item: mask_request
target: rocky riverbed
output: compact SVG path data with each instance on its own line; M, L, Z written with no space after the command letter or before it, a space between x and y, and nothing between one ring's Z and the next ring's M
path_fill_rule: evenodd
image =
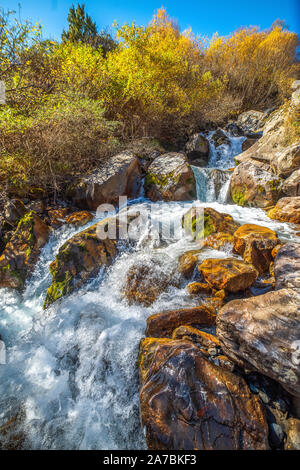
M37 190L20 200L12 198L5 206L1 223L0 284L0 336L6 348L6 364L0 365L0 447L40 449L258 449L300 449L300 142L287 143L284 132L288 111L280 109L272 112L246 112L224 128L193 135L179 151L138 155L128 151L117 155L92 175L82 177L71 184L64 200L54 204ZM130 198L129 211L113 212L120 195ZM115 220L115 238L101 238L99 234L107 231ZM119 235L130 226L135 235L129 241ZM94 211L103 203L108 204L105 214ZM290 109L300 106L292 97ZM164 233L164 226L171 227L169 234Z

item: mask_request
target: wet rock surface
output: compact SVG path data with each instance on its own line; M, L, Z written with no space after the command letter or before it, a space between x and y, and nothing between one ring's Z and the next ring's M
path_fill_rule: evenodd
M270 209L268 212L268 216L272 219L278 220L284 222L288 222L298 224L300 224L300 197L282 197L277 203L274 208Z
M140 398L142 425L144 427L148 448L155 450L163 449L208 450L268 449L268 426L262 406L258 398L252 395L244 380L229 371L217 366L206 359L197 346L182 340L174 340L146 338L140 345L139 361L142 385L140 392Z
M223 289L229 292L236 292L244 290L251 286L258 276L258 273L252 266L234 258L220 259L213 259L209 258L209 259L204 260L198 268L209 286L218 290Z
M234 235L234 250L242 256L245 262L253 265L257 269L260 274L262 274L269 269L271 261L273 260L272 251L278 244L279 242L276 232L268 228L252 224L246 224L238 228Z
M168 201L179 201L192 200L196 198L196 184L194 174L185 156L181 153L169 152L171 153L164 154L155 159L150 165L146 174L145 183L146 196L153 201L157 201L161 200Z
M7 287L19 289L23 289L26 280L34 267L41 249L48 240L49 232L49 228L41 219L37 214L32 211L25 214L23 218L19 221L18 225L10 240L6 245L0 259L0 287Z
M197 166L204 167L208 165L209 155L209 142L202 134L198 133L191 136L187 143L186 142L185 150L188 160L191 164Z
M300 334L300 293L292 289L280 289L280 290L247 299L234 300L226 304L219 312L217 318L217 334L223 350L228 357L235 361L239 366L257 371L272 378L281 384L291 395L300 396L299 342Z

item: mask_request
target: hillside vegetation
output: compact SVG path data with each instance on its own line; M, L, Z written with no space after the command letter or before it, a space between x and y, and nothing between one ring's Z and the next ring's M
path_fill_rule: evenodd
M291 82L299 75L299 65L295 59L299 36L287 30L279 21L268 30L261 31L257 28L242 28L226 38L215 35L209 43L203 38L194 35L191 30L181 32L177 24L169 17L164 9L160 9L146 27L134 23L121 26L115 24L115 38L105 31L98 32L97 28L82 6L71 9L68 19L69 30L63 32L61 43L42 39L42 25L19 21L12 12L0 12L0 79L6 83L6 105L0 105L0 179L3 198L8 192L27 191L30 186L37 186L55 195L64 189L66 183L76 174L90 171L121 148L132 146L138 148L162 144L175 147L179 140L211 123L219 124L248 109L262 109L283 104L290 95Z

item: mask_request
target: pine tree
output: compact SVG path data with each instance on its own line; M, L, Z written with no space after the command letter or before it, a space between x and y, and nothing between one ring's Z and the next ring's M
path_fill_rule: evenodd
M82 5L78 4L76 10L73 4L71 8L70 8L68 16L68 22L69 24L68 31L63 30L62 37L62 41L80 42L94 44L98 36L96 23L92 19L85 11L85 6L83 3Z

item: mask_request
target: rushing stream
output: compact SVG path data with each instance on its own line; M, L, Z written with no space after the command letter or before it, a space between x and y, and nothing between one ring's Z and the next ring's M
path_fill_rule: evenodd
M22 428L26 438L24 447L34 449L143 449L145 445L139 419L139 396L137 356L139 342L144 333L147 316L162 310L194 305L196 301L187 292L183 280L179 287L170 287L149 307L128 304L121 292L128 269L136 262L147 264L154 270L169 272L176 269L179 255L193 247L193 243L186 238L178 222L187 210L187 203L156 203L154 207L153 220L172 220L175 224L176 237L168 243L147 239L147 226L135 248L124 250L109 269L100 272L98 277L68 297L53 305L46 312L42 308L46 290L50 283L49 263L53 260L60 246L77 231L65 225L54 232L42 252L34 272L22 295L8 289L1 289L0 308L0 332L7 348L7 365L0 365L0 426L23 409ZM290 240L295 236L291 225L269 220L262 210L245 208L226 204L230 175L227 169L234 166L233 157L241 152L242 138L231 138L230 145L223 145L216 149L210 140L211 152L209 168L193 168L197 181L198 201L189 204L210 206L221 212L230 213L239 223L257 223L274 229L283 240ZM231 253L206 249L200 256L205 257L224 257ZM135 202L143 208L149 204L144 198Z

